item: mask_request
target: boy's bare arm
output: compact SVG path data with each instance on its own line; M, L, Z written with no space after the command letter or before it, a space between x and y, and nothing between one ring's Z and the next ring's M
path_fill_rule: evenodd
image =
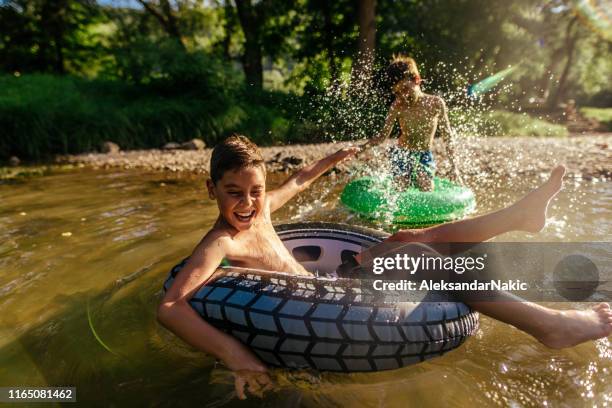
M189 344L220 359L233 371L244 370L265 372L266 368L246 347L233 337L222 332L203 320L188 303L194 294L213 274L218 267L225 255L221 238L210 237L210 233L196 248L186 264L176 277L172 285L164 297L158 309L158 318L159 322Z
M455 152L454 147L455 139L448 116L448 110L443 99L439 98L439 113L440 117L438 126L441 136L444 140L448 156L452 169L452 177L461 184L462 180L455 162Z
M366 143L362 147L364 148L377 145L381 143L388 138L392 130L398 115L398 102L394 101L391 106L388 113L383 127L377 136L373 137Z
M339 150L335 153L324 158L304 168L297 172L284 182L279 188L268 193L270 201L270 210L272 212L283 206L287 202L297 194L303 191L311 185L314 180L315 180L332 167L348 157L357 153L360 149L356 147L347 147Z

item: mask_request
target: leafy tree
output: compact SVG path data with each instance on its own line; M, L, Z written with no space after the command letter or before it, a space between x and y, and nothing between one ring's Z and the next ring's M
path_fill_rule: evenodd
M357 7L357 11L359 30L359 35L357 49L357 53L354 58L353 77L353 81L363 81L367 82L371 79L373 67L374 59L376 36L376 0L358 0Z
M138 1L144 8L150 14L160 23L166 33L178 43L180 47L184 49L185 45L179 27L175 10L173 10L172 6L168 0L151 1L139 0ZM181 7L181 2L177 2L177 6Z
M88 30L91 25L96 23L99 16L94 0L9 0L2 3L0 9L0 63L3 69L10 71L32 71L53 72L63 75L67 70L78 72L94 57L95 52L99 51L99 45Z
M357 39L357 33L355 29L355 10L352 1L342 0L331 2L324 0L306 0L300 6L300 25L296 32L296 46L292 53L292 57L306 64L305 74L309 76L311 86L323 89L328 81L335 86L339 83L344 61L351 58Z

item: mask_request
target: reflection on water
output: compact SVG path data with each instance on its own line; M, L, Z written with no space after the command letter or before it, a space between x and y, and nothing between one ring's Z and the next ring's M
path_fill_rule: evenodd
M155 323L155 309L164 277L172 265L186 256L216 219L216 205L205 196L201 177L116 171L110 172L90 171L62 172L0 185L0 386L75 385L78 400L89 405L133 404L151 406L222 406L244 405L233 398L232 375L205 355L194 351ZM512 327L482 317L480 331L461 348L437 359L396 371L365 374L342 374L275 371L279 388L264 399L267 406L405 406L411 402L424 406L455 405L535 405L604 406L612 404L612 385L609 381L612 364L612 350L608 339L561 351L551 351ZM552 207L552 221L538 237L522 233L507 234L504 240L577 241L607 241L612 230L612 183L569 183ZM392 227L354 217L336 203L345 178L322 180L275 215L275 221L321 220L357 223L390 230ZM476 188L480 213L509 203L541 180L532 178ZM271 175L270 185L277 185L281 178ZM260 405L262 401L250 400L251 405Z

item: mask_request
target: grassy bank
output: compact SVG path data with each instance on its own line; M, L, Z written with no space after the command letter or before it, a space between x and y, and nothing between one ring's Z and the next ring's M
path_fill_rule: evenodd
M70 154L95 151L103 141L109 140L119 144L122 149L158 148L169 142L179 142L197 137L212 145L232 132L245 133L261 146L291 143L313 143L334 140L346 140L372 136L382 124L386 109L379 99L369 100L312 96L300 96L279 92L251 92L236 78L234 72L219 74L220 70L211 70L190 75L184 74L139 84L105 80L89 80L68 76L62 77L46 75L0 76L0 150L0 159L15 155L24 160L43 159L56 154ZM503 111L485 112L474 110L459 109L451 111L451 120L458 133L485 136L566 136L567 128L525 115Z
M28 159L39 159L55 154L87 152L97 149L102 141L111 140L126 149L159 147L170 141L178 142L198 137L210 145L231 132L246 132L259 144L273 144L284 140L292 129L290 118L295 116L290 96L279 93L253 93L239 87L225 87L221 84L182 89L171 84L160 83L138 86L116 81L88 80L71 77L58 77L46 75L21 76L0 76L0 130L0 158L14 155Z

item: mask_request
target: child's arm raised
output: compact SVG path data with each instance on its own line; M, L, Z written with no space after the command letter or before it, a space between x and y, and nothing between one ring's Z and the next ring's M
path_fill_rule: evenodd
M337 152L309 165L297 172L288 179L277 189L269 192L268 196L270 200L270 207L271 213L281 207L293 197L297 194L303 191L311 185L314 180L315 180L332 167L348 157L357 153L360 149L356 147L349 147L338 150Z
M259 389L270 382L266 374L266 366L260 362L254 354L235 338L217 329L202 319L188 303L192 296L213 274L225 256L223 237L215 237L210 232L196 248L187 263L179 273L158 307L157 316L159 322L189 344L196 348L221 360L235 373L236 380L236 390L240 399L244 398L244 388L247 384L250 389Z
M394 125L397 118L398 108L398 102L394 101L392 104L386 117L384 125L378 135L372 138L366 143L362 145L363 149L373 146L377 145L381 143L388 138L392 130Z
M438 108L440 117L438 126L441 136L444 140L449 160L451 164L452 172L451 177L460 184L464 184L455 162L455 152L454 147L455 139L448 116L448 111L444 100L440 98Z

